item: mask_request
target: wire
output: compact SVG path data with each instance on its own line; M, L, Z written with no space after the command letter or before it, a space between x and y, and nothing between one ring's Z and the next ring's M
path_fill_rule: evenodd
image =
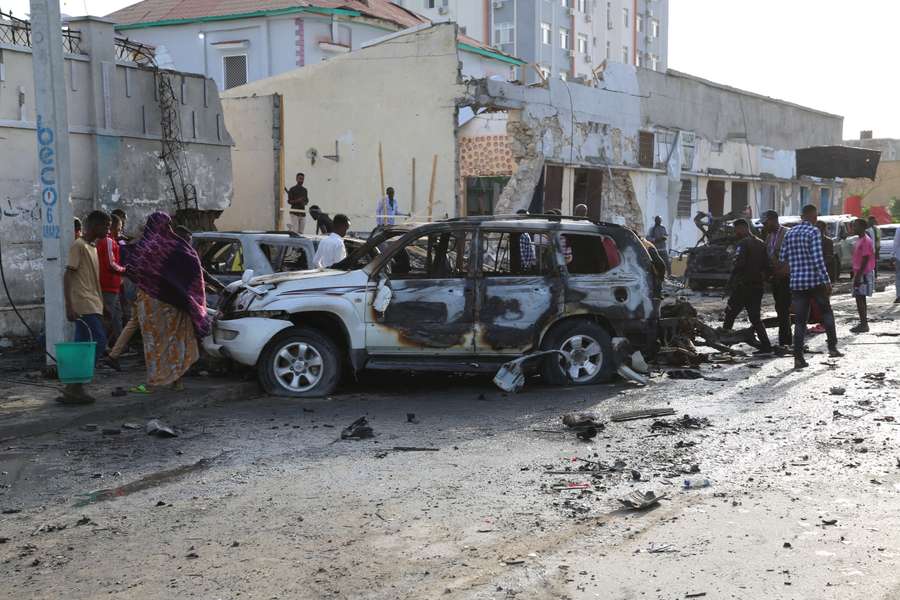
M40 339L31 328L19 312L13 300L9 290L5 276L5 271L3 267L2 252L2 243L0 243L0 280L2 280L2 285L10 305L18 318L34 340L39 343ZM49 353L46 349L46 343L44 346L44 352L53 362L57 362L56 358Z

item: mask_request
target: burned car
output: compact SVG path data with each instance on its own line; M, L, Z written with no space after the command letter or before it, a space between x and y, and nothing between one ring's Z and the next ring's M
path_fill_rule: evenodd
M502 363L529 353L551 349L565 352L539 361L541 375L550 384L589 384L607 380L614 375L613 338L625 338L638 347L655 342L660 298L649 254L632 230L619 226L566 217L488 217L457 218L428 224L391 227L373 236L365 246L331 269L249 277L230 286L210 336L203 343L208 352L257 368L261 384L269 393L298 397L327 395L337 386L344 368L416 371L495 372ZM367 263L372 247L382 251Z
M694 218L694 223L703 234L695 247L687 250L687 265L685 273L685 283L691 290L700 291L710 287L726 287L731 277L735 249L738 241L732 223L738 216L730 215L722 217L713 217L701 211Z

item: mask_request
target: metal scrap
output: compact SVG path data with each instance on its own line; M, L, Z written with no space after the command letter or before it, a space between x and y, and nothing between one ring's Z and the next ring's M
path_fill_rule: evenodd
M666 498L666 494L657 495L652 491L643 492L635 491L622 498L617 500L629 509L638 510L643 510L649 508L658 504L660 500Z
M643 410L629 411L616 413L611 416L611 421L615 422L619 422L656 417L674 415L675 414L675 410L671 408L652 408Z

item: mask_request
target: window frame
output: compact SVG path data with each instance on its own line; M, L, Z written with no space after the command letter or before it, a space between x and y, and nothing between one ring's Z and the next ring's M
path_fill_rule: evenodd
M531 277L550 278L557 277L561 271L556 259L559 246L557 231L552 230L489 228L479 230L477 245L478 254L476 272L478 277L487 280L493 280L505 277L516 278L526 278ZM513 235L529 234L535 249L536 273L514 272L513 265L514 261L511 242ZM511 240L507 247L508 258L507 256L508 267L506 272L499 273L495 271L489 272L486 268L486 258L489 249L485 245L490 234L499 234L503 238ZM547 236L549 244L537 244L534 238L539 235ZM538 246L547 247L550 251L544 255L542 250L537 250ZM521 254L517 251L519 264L521 270Z
M589 40L587 34L576 34L578 52L584 54L589 54Z
M473 246L477 237L475 228L450 228L419 233L410 232L409 238L405 235L399 238L394 246L386 251L385 258L374 273L373 277L385 276L389 281L423 281L446 280L464 280L471 279L473 275L473 254L476 250ZM435 236L438 240L445 235L451 236L460 234L469 237L466 241L468 252L468 263L463 273L439 276L428 273L420 275L414 275L409 272L403 273L395 273L392 268L395 259L401 252L405 252L407 248L424 238ZM426 252L426 260L433 264L433 258L429 258L432 246L429 240L429 246Z
M238 53L224 54L222 57L222 80L223 90L228 90L241 85L245 85L250 82L249 73L249 58L248 53L244 52L245 53ZM228 86L227 72L226 63L228 58L237 58L242 56L244 60L245 79L243 84Z
M552 45L552 25L541 21L541 38L542 44L547 45Z
M559 29L559 34L560 48L567 51L571 50L571 30L567 28L561 27Z

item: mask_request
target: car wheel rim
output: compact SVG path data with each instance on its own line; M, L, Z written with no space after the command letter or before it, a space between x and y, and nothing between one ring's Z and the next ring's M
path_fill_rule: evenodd
M577 335L569 338L563 343L560 349L569 356L569 360L561 359L560 366L576 384L590 381L598 374L603 364L603 353L600 344L590 336L584 335Z
M305 342L293 342L282 347L276 355L273 364L273 371L276 378L282 387L293 392L304 392L313 389L322 379L324 372L324 363L321 355L315 347Z

